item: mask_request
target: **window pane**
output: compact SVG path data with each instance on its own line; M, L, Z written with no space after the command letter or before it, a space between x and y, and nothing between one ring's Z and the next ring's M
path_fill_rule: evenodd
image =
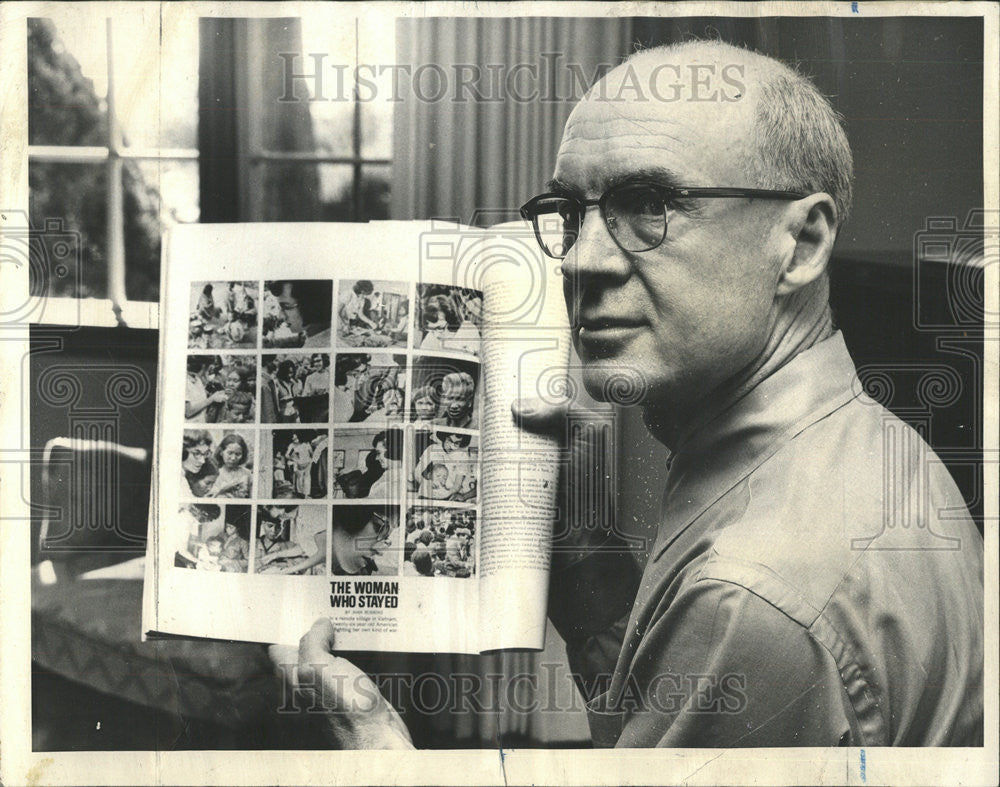
M28 133L29 145L67 145L106 146L107 134L104 95L106 88L106 70L103 64L104 50L103 22L99 27L83 18L78 21L86 44L75 52L67 48L54 22L49 19L28 19L28 39L27 43L29 99L28 116Z
M391 159L392 155L393 110L396 105L392 100L398 86L394 84L396 73L390 66L396 62L395 43L395 26L391 20L371 18L358 20L359 97L361 101L361 152L363 157Z
M338 165L320 165L318 169L319 173L321 189L321 219L327 221L356 221L353 193L353 167Z
M265 203L265 208L281 203L282 215L265 215L266 220L301 221L362 221L387 219L389 215L389 200L391 180L391 165L367 165L363 167L357 207L354 196L354 168L348 165L314 164L268 162L263 165L264 189L269 198ZM293 200L281 196L280 183L298 188L304 183L315 181L319 185L310 195L314 200L300 198Z
M48 163L32 162L29 167L29 209L31 226L44 230L31 247L30 290L33 295L56 297L106 297L105 256L105 167L101 165ZM70 249L66 252L56 255L54 245L59 239L68 240Z
M372 102L361 102L361 154L363 158L392 159L393 131L393 110L395 105L387 99L390 95L391 85L386 85L385 90L381 90Z
M130 24L128 20L116 20L113 33L113 44L115 57L116 109L127 144L132 147L151 148L197 148L198 74L198 38L197 19L193 17L181 18L180 14L166 13L160 18L156 15L144 17L141 25Z
M367 220L379 220L388 219L390 214L390 200L392 177L392 165L369 165L362 168L362 176L360 200L362 219Z
M154 161L147 160L137 162L146 183L158 193L160 221L164 229L178 223L196 223L199 219L199 174L197 161L182 161L162 159Z
M322 76L322 93L317 96L316 83L310 79L299 80L296 89L298 96L307 88L311 97L321 99L310 103L309 107L313 123L316 151L328 155L350 157L353 153L353 106L355 47L355 25L353 20L344 16L340 9L316 7L301 15L302 55L296 62L296 73L313 73L319 66Z
M127 146L145 148L193 148L197 146L198 39L196 19L180 19L178 14L165 13L162 17L153 8L134 5L116 11L112 29L115 70L116 111ZM52 5L50 17L28 20L29 138L30 144L106 145L107 37L104 17L68 4Z
M325 155L351 157L353 153L353 102L349 100L328 101L310 104L310 109L313 125L313 134L316 152Z
M361 156L369 158L390 158L392 142L393 80L395 72L390 66L395 62L394 25L384 19L369 21L345 18L339 9L317 7L302 15L302 54L295 62L295 73L313 75L319 68L321 75L321 94L317 89L317 82L312 78L296 80L296 95L322 99L310 102L309 109L312 117L316 152L336 156L353 156L354 98L356 89L361 100Z

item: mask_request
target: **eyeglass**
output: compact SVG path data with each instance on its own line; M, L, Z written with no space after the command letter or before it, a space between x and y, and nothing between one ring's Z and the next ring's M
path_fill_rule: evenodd
M371 521L375 526L375 542L377 543L385 540L389 535L391 528L387 517L377 512L371 516Z
M665 240L670 212L676 210L678 200L689 198L749 198L791 200L805 198L806 194L790 191L724 187L674 187L648 182L631 182L609 188L599 199L584 200L558 193L547 193L534 197L520 208L521 217L531 221L537 241L548 256L557 259L564 259L579 236L586 211L589 206L597 205L611 237L622 250L628 252L644 252L657 248Z

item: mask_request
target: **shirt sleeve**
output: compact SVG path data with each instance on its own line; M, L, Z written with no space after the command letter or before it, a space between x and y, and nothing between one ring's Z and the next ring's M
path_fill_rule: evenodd
M852 712L833 656L800 625L763 599L735 583L703 579L671 601L668 608L652 622L639 643L627 677L615 676L621 689L615 711L620 717L621 731L616 744L621 747L742 747L833 746L854 743ZM588 707L602 715L598 702Z

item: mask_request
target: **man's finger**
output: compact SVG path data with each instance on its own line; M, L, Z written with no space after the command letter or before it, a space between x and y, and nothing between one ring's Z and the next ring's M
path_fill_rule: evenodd
M287 678L290 677L290 667L295 666L298 662L299 657L298 648L286 645L271 645L268 649L268 655L274 666L279 669L283 676Z
M512 414L515 424L519 427L531 432L543 434L561 434L569 407L568 403L554 404L545 400L536 398L521 398L512 403Z
M308 632L304 635L300 641L298 652L298 660L301 665L310 665L319 664L331 661L335 643L335 629L329 618L322 617L316 620Z

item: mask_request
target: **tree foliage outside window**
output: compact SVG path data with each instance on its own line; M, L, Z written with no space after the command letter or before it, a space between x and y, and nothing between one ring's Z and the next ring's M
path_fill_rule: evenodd
M47 219L59 219L65 229L80 233L80 270L51 280L49 297L106 297L106 194L105 169L102 163L73 164L33 161L29 166L29 215L32 228L45 228ZM28 83L29 93L28 136L30 145L105 146L108 132L106 108L74 57L59 44L54 24L46 18L28 19ZM123 169L126 272L126 290L130 300L158 300L159 282L160 227L159 218L160 197L158 191L146 183L135 161L125 160ZM31 292L37 292L38 282L31 281Z

